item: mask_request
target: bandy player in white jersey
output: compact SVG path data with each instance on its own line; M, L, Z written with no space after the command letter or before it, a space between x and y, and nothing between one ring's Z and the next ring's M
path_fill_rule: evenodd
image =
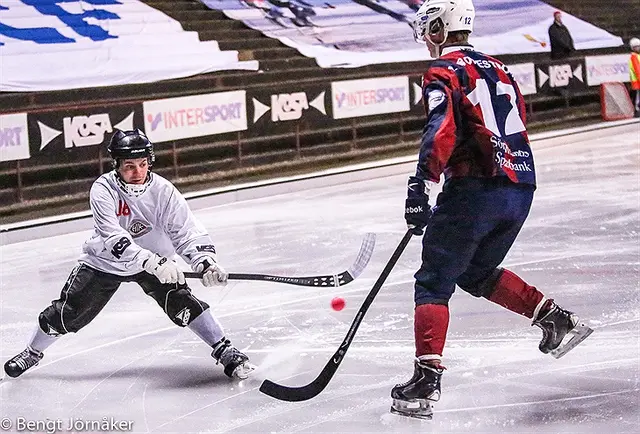
M194 296L185 282L184 274L172 258L178 253L197 272L203 273L202 283L206 286L227 285L227 274L217 262L215 249L209 234L193 215L181 193L169 181L150 171L155 158L152 144L141 130L129 131L116 130L108 146L108 152L113 160L114 170L99 177L92 186L90 193L90 204L94 220L94 234L84 244L83 253L64 286L58 299L40 313L36 327L26 349L6 362L3 368L8 376L17 377L38 363L43 357L44 350L65 334L78 331L92 321L108 302L123 282L136 282L146 294L153 298L175 324L181 327L187 327L212 348L212 357L224 366L224 373L231 378L245 379L255 367L249 363L247 356L235 348L225 336L222 326L212 315L207 304Z

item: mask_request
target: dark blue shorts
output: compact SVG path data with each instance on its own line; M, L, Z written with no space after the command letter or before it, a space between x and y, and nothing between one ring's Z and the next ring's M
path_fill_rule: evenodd
M474 296L486 295L486 287L482 285L488 280L505 257L515 240L529 213L535 189L534 185L514 184L504 178L485 179L469 178L447 180L438 198L437 205L423 238L422 265L415 275L415 305L432 303L439 304L446 304L454 292L456 284Z

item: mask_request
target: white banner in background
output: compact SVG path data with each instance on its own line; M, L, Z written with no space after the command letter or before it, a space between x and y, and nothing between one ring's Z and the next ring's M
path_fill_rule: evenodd
M332 82L332 102L334 119L339 119L380 114L401 112L410 110L409 80L407 76L390 77Z
M234 91L148 101L143 103L146 134L152 142L159 142L218 134L237 131L247 130L246 90Z
M16 114L10 114L0 115L0 161L10 161L30 158L28 132L27 113L18 113Z
M356 67L373 64L422 61L430 59L428 51L425 46L414 41L411 25L423 0L199 0L210 8L220 10L229 17L241 21L249 27L260 31L269 37L278 39L284 44L294 48L307 57L315 58L320 67ZM479 51L490 55L549 52L548 28L553 23L553 15L558 9L540 0L483 0L475 2L476 19L469 42ZM621 38L567 13L563 13L563 21L571 34L577 50L624 45Z
M519 87L522 94L525 95L533 94L537 93L536 87L535 76L535 68L533 63L527 63L523 64L508 65L508 68Z
M0 0L0 91L21 92L56 90L153 82L224 70L258 70L257 61L239 61L237 50L220 50L217 41L200 41L196 31L185 31L179 21L152 7L155 3L146 4L137 0Z
M599 85L605 82L630 82L629 67L630 54L620 54L617 55L589 56L585 57L585 61L587 73L587 85L592 86Z

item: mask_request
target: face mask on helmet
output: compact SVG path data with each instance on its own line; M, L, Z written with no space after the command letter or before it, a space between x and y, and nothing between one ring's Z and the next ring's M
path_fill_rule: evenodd
M144 193L148 187L150 183L152 175L151 172L148 172L147 177L144 183L140 184L136 184L126 183L117 170L116 171L116 179L120 188L123 192L131 197L138 197Z
M416 13L412 26L414 31L414 39L420 43L425 43L427 40L437 47L446 41L449 32L460 31L472 32L475 15L474 7L471 0L426 0Z

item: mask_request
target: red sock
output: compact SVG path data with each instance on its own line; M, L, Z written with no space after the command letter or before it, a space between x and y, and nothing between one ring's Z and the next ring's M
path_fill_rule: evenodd
M430 304L416 306L414 317L415 344L416 346L416 357L428 355L431 356L442 356L448 328L449 318L448 305Z
M496 283L495 289L493 293L488 299L493 302L502 306L512 311L525 316L531 319L537 306L543 300L544 295L534 287L529 285L516 275L510 271L505 269Z

